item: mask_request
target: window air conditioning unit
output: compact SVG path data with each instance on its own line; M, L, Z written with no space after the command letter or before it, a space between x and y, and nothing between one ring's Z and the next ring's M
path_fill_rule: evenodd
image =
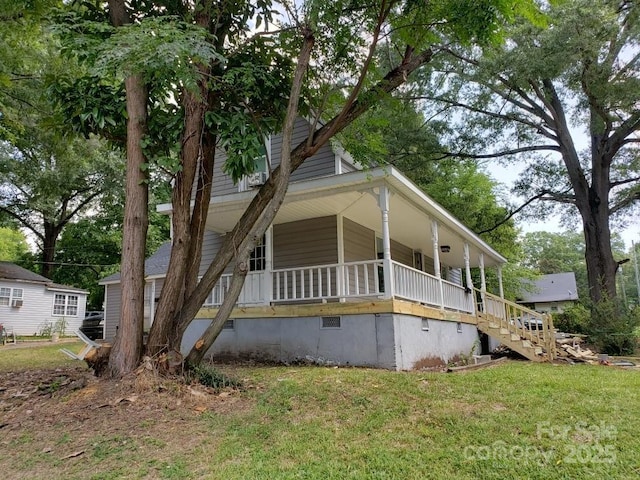
M21 307L23 304L23 300L21 299L13 299L11 302L11 306L14 307Z
M259 171L248 175L246 179L247 186L252 187L257 187L261 186L266 182L267 178L267 172L263 171Z

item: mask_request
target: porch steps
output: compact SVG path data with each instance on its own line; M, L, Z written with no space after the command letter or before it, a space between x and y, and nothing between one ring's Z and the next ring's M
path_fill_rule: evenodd
M478 321L477 326L480 331L496 339L510 349L522 355L532 361L539 362L550 361L549 357L544 350L543 345L539 345L532 339L526 339L504 327L499 325L499 319L495 319L492 315L478 312L477 315Z

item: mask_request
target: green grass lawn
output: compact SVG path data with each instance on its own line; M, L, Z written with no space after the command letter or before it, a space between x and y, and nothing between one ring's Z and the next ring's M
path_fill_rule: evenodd
M46 469L49 478L106 478L320 479L640 479L640 372L588 365L560 366L522 362L508 362L491 368L452 374L411 372L405 373L349 368L297 367L220 367L245 383L244 391L230 395L239 401L237 408L196 414L178 409L166 409L151 420L130 419L130 424L121 431L102 432L95 422L96 432L81 445L68 446L67 450L86 448L83 459L59 461L59 456L31 455L44 449L37 432L25 432L7 446L19 460L7 471L31 476ZM61 429L54 432L58 443L70 442L69 433ZM0 369L19 359L6 360L7 351L0 350ZM63 360L50 350L52 366ZM170 434L161 434L164 423L172 428Z
M10 345L0 346L0 372L21 369L34 369L51 368L74 365L76 362L61 352L60 349L65 348L75 352L79 352L84 344L75 341L73 342L66 341L55 343L46 342L40 346L40 342L18 343L18 346Z

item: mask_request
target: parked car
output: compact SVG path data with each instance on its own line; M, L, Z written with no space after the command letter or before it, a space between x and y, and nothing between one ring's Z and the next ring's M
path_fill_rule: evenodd
M89 339L94 340L98 340L103 339L103 334L104 330L103 326L104 316L104 312L100 311L88 311L85 315L82 325L80 329Z

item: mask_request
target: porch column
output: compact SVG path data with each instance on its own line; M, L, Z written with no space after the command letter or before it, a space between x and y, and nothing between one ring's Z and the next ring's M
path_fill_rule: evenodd
M385 291L384 294L384 298L388 299L393 298L393 294L394 290L392 268L390 243L389 220L389 199L390 193L387 186L384 185L380 187L380 192L378 197L379 205L382 215L383 266Z
M265 268L263 274L264 295L263 297L264 301L267 305L271 304L273 297L273 227L271 224L265 232Z
M497 269L497 274L499 285L499 293L501 298L504 299L503 279L502 274L502 266L498 264Z
M467 288L473 290L473 283L471 274L470 263L469 245L465 241L464 248L464 259L466 279L466 284Z
M477 312L478 305L477 304L476 294L474 290L473 280L472 279L470 265L470 260L469 245L466 241L464 244L464 258L466 281L466 286L470 301L469 309L473 312Z
M343 215L339 213L336 217L337 231L337 260L339 265L337 270L336 287L340 295L344 292L344 270L343 265L345 261L344 256L344 244ZM340 297L339 302L346 302L346 297Z
M482 301L483 309L486 313L486 279L485 275L484 254L480 252L479 259L479 266L481 278L481 297Z
M432 220L431 228L432 234L433 251L434 261L434 272L438 280L439 287L440 308L444 310L444 292L441 275L441 268L439 256L439 244L438 227L438 223L436 220Z

